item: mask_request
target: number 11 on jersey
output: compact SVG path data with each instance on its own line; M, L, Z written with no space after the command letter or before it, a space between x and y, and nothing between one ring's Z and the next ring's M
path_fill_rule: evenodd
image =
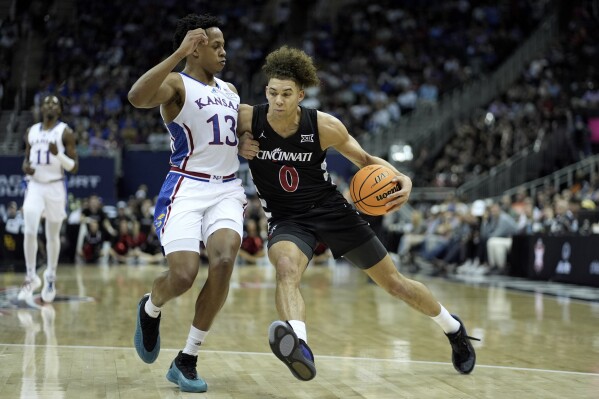
M42 150L38 150L37 153L37 165L43 164L42 163ZM50 162L50 151L48 150L46 151L45 152L45 163L47 166Z

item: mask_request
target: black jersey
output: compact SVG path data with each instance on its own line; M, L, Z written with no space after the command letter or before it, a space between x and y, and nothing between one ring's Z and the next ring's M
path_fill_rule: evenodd
M317 110L300 107L301 113L299 126L297 132L285 139L275 132L267 121L268 104L253 106L252 134L259 143L260 151L249 163L251 173L259 197L268 216L297 215L318 205L335 191L336 187L332 182L326 167L326 150L321 150L317 122Z

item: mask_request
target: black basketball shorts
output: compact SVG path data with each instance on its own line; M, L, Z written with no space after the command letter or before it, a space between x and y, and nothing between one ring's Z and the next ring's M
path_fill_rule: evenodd
M335 192L331 197L307 211L297 215L280 217L274 216L269 219L268 247L280 241L290 241L296 244L307 257L311 259L318 242L323 242L329 247L334 257L338 258L345 256L348 260L361 269L366 269L376 264L388 254L386 250L370 226L346 200L339 192Z

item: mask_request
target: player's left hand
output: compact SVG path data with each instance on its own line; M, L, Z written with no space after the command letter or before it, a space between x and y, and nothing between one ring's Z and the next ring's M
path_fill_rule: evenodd
M48 147L51 154L56 155L58 154L58 148L55 142L50 142Z
M412 181L408 176L404 175L396 175L392 180L400 185L401 190L397 192L390 195L391 200L385 204L388 209L388 213L394 212L398 210L408 201L412 188Z

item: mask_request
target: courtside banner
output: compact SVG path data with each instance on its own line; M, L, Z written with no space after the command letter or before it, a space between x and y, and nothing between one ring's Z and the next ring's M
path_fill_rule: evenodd
M595 234L583 236L574 234L560 235L551 235L537 234L535 235L514 235L513 239L510 257L510 275L536 280L554 281L599 287L599 253L597 249L599 245L599 235Z
M83 198L91 195L96 194L102 197L104 203L112 203L116 201L115 182L115 159L107 157L79 157L79 171L75 174L67 174L68 188L68 192L73 194L77 198ZM21 206L25 190L24 177L21 167L22 168L23 156L0 156L0 204L5 204L11 201L15 201Z

